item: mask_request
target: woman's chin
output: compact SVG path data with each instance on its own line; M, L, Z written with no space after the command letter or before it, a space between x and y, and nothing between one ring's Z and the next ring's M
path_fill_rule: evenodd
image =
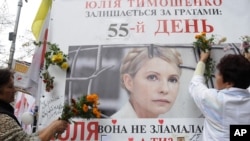
M154 112L155 114L159 115L167 113L170 109L171 108L165 107L159 107L155 109Z

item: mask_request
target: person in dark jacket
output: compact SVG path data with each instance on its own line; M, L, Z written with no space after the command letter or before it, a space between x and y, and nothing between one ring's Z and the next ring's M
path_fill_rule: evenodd
M11 70L7 69L0 69L0 140L3 141L47 141L51 139L56 134L60 134L64 132L68 126L68 122L61 120L56 120L51 122L48 126L41 130L35 133L29 134L26 133L22 128L20 124L14 114L14 109L10 103L14 101L15 100L15 96L16 90L14 84L14 74Z

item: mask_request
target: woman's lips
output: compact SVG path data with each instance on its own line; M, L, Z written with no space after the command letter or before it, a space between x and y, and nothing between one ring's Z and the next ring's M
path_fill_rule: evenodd
M153 102L162 103L172 103L168 100L164 99L156 99L158 100L153 100Z

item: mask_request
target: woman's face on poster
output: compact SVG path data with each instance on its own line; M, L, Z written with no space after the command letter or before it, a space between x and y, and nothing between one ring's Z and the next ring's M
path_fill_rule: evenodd
M157 117L161 114L163 114L170 110L176 99L179 87L179 77L180 79L179 69L176 64L167 62L165 60L158 58L152 58L143 64L143 65L138 71L134 77L129 80L127 84L125 84L127 88L130 92L130 101L133 107L138 115L147 115L147 117Z

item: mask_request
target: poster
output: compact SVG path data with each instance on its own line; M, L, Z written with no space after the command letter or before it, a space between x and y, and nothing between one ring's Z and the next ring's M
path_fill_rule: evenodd
M12 68L15 72L14 77L15 75L15 86L18 87L23 88L28 87L25 85L28 85L27 75L26 74L29 68L30 64L27 62L15 60L14 61Z
M107 45L75 46L69 47L69 53L68 53L70 60L70 70L66 78L66 85L65 98L69 100L72 98L76 99L76 98L89 93L97 93L101 99L100 106L103 112L103 114L109 117L119 110L123 105L125 105L129 98L129 94L125 91L127 90L121 87L121 80L120 69L124 56L132 49L136 48L144 50L148 53L150 49L154 50L154 48L165 48L174 49L180 53L180 59L181 63L179 67L181 69L181 73L179 82L179 88L177 94L176 100L173 100L173 106L170 111L160 115L159 117L184 118L195 118L202 117L202 115L193 102L188 92L188 88L189 82L193 74L195 68L195 64L198 60L198 55L192 45L177 45L173 46L169 45L141 44L116 44L114 45ZM233 48L225 53L223 46L218 46L213 49L219 54L233 53L237 53L237 50ZM213 87L215 85L211 79L208 84ZM158 67L157 66L149 66L152 67ZM151 70L156 72L158 70ZM139 89L145 89L144 87ZM157 95L157 92L153 93ZM187 59L183 59L186 57Z
M55 0L52 6L48 31L48 41L58 44L61 49L69 55L70 70L67 74L63 73L57 68L50 68L51 73L55 78L55 87L52 93L44 93L41 99L40 121L40 125L46 125L47 121L58 118L63 107L62 103L78 96L96 92L100 97L100 108L103 114L101 119L94 123L90 120L80 120L78 124L71 124L69 129L58 140L85 140L112 141L117 137L122 141L177 141L192 140L194 135L196 136L195 140L199 141L202 137L187 131L180 131L169 132L167 126L172 122L174 127L181 123L188 126L198 125L202 131L203 121L203 117L201 113L194 104L188 92L188 85L194 71L195 66L198 60L198 54L193 46L194 36L201 32L206 32L208 36L214 35L218 40L223 37L227 38L226 43L219 45L214 45L212 51L212 57L217 61L224 55L230 53L236 54L240 53L240 37L249 34L250 30L248 25L250 17L244 13L246 12L250 3L246 0L239 2L235 1L215 0L131 0L124 1L118 0L73 0L69 1L61 0ZM155 118L112 118L112 115L118 111L125 105L129 98L129 94L120 85L120 77L119 72L122 60L131 49L138 48L148 50L148 54L158 47L177 50L181 56L182 64L177 67L181 69L181 74L178 78L179 86L176 99L172 101L173 104L169 110ZM133 128L140 123L142 130L140 133L132 134ZM158 123L157 130L165 130L156 136L151 130ZM213 79L208 82L207 86L214 87ZM101 132L101 127L106 127L109 132ZM145 103L149 108L151 103ZM113 120L120 121L114 124ZM238 27L233 30L232 27ZM88 128L91 130L83 130Z

